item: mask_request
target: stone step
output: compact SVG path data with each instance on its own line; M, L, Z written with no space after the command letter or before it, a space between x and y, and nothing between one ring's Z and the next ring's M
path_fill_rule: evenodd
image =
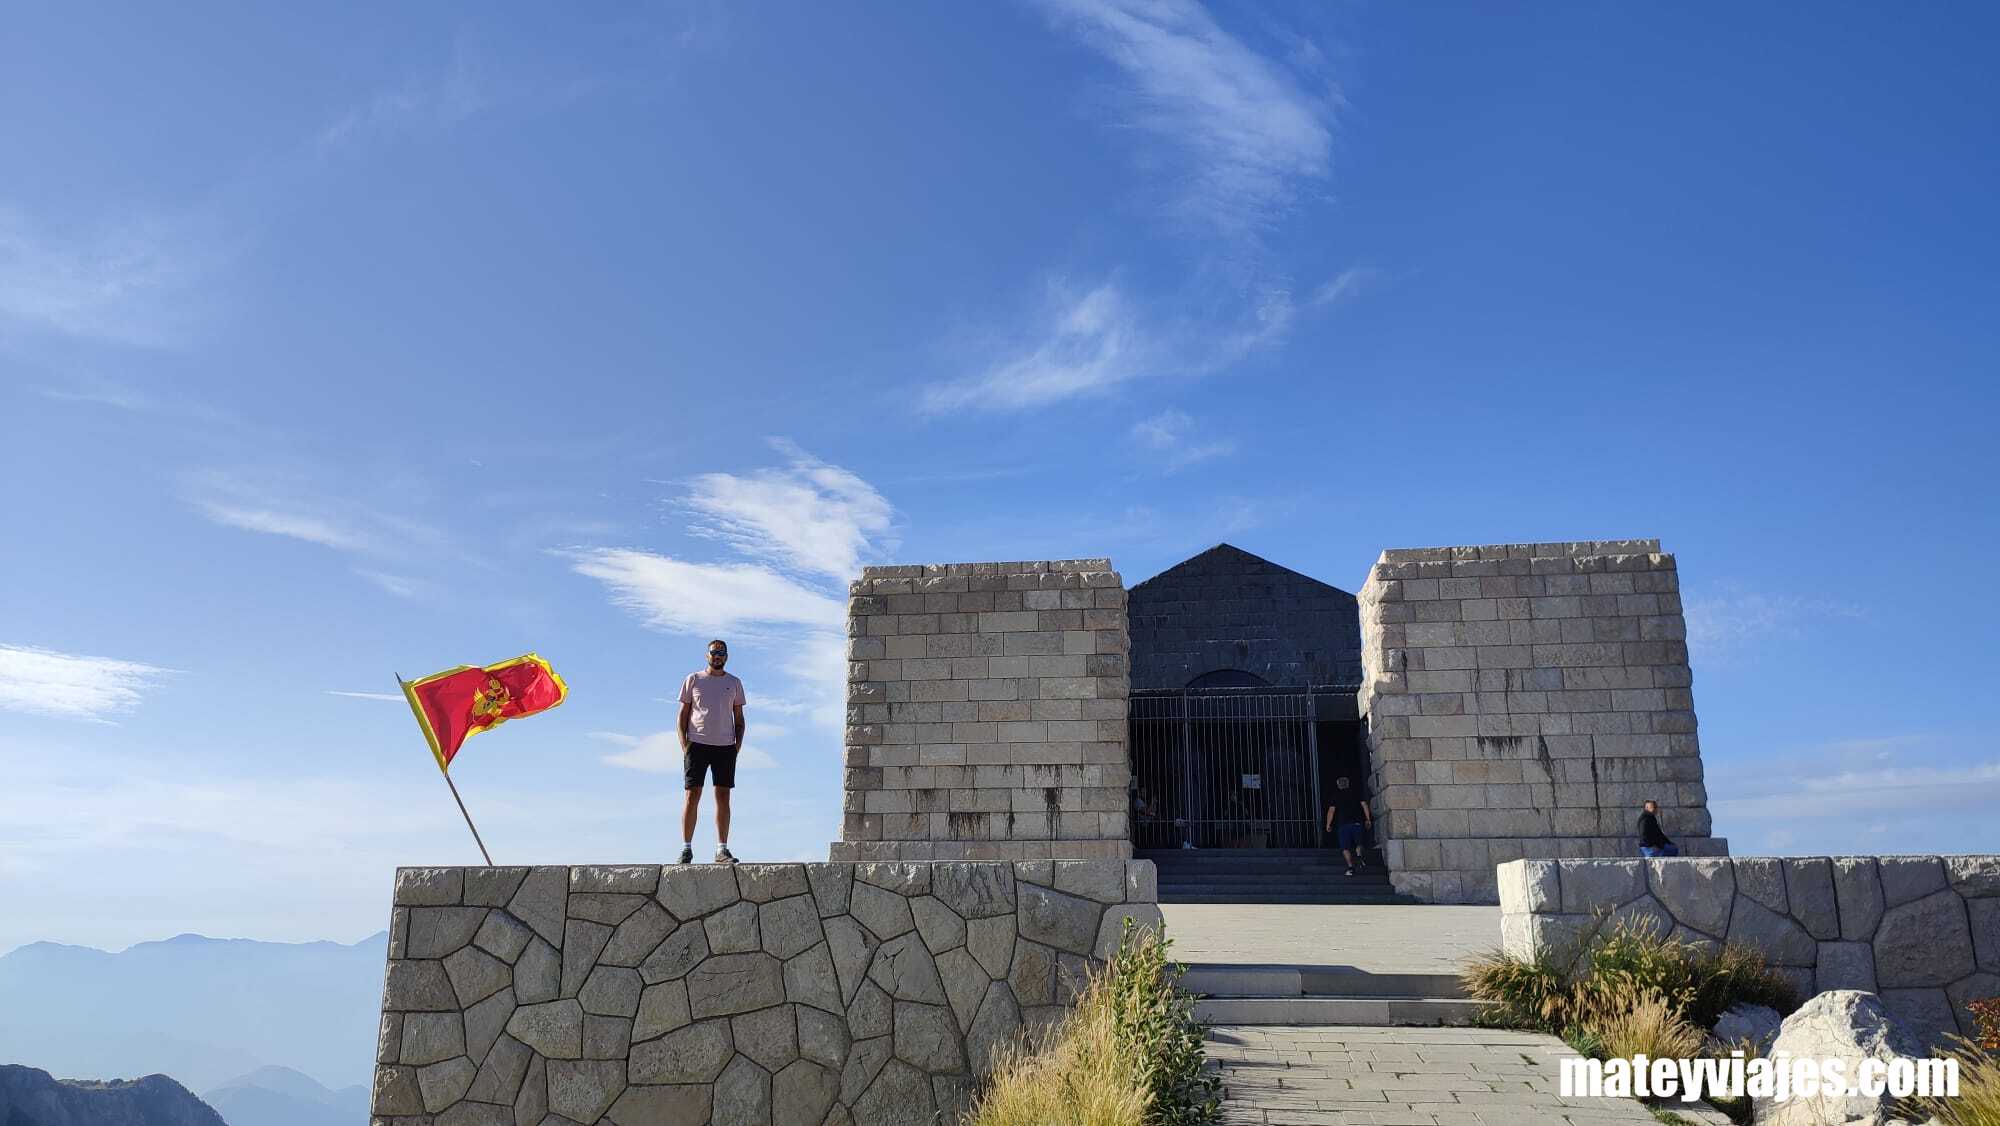
M1345 965L1295 965L1208 963L1190 964L1181 979L1183 989L1215 997L1263 997L1272 998L1315 996L1454 1000L1464 998L1460 979L1452 973L1376 973ZM1338 949L1328 952L1338 956Z
M1301 884L1327 882L1358 886L1366 884L1386 885L1390 882L1386 873L1357 871L1354 876L1346 876L1344 868L1289 870L1236 870L1202 868L1197 870L1159 870L1157 878L1161 884L1175 883L1216 882L1224 879L1264 885Z
M1199 1000L1194 1005L1194 1018L1210 1025L1347 1025L1370 1026L1433 1026L1471 1023L1482 1007L1482 1003L1461 998L1303 997L1222 997Z
M1164 904L1252 904L1307 905L1367 905L1371 906L1416 905L1421 902L1413 897L1379 891L1371 893L1337 893L1313 890L1287 892L1283 891L1249 892L1239 889L1220 888L1198 891L1161 892L1158 901Z

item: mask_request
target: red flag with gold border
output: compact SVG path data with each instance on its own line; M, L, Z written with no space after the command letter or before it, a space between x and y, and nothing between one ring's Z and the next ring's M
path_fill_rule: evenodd
M532 653L485 667L461 666L415 680L400 683L442 771L446 771L465 739L512 719L543 712L562 703L567 694L566 684L545 660Z

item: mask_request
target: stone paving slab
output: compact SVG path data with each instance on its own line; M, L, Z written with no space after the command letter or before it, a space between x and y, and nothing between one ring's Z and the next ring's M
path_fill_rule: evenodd
M1342 1026L1269 1027L1216 1026L1209 1031L1208 1054L1226 1086L1223 1123L1235 1126L1610 1126L1657 1123L1650 1110L1635 1100L1607 1098L1562 1099L1558 1094L1560 1061L1575 1054L1556 1037L1519 1031L1458 1028L1385 1028ZM1689 1110L1676 1103L1671 1109L1696 1122L1727 1122L1711 1109Z
M1168 904L1161 904L1175 960L1190 963L1271 965L1347 965L1371 973L1457 973L1467 957L1499 948L1501 941L1499 908L1491 906L1319 904Z

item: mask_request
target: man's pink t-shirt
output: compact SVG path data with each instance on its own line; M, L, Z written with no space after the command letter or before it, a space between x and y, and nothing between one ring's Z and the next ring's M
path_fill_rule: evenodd
M733 708L746 702L742 681L731 674L711 675L706 672L697 672L687 677L680 692L679 702L693 705L688 728L690 741L709 746L729 746L737 742Z

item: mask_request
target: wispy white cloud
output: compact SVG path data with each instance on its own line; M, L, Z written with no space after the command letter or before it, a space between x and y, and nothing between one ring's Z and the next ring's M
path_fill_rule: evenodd
M179 342L200 316L195 285L212 264L216 246L195 234L190 225L134 212L82 227L38 219L0 202L0 331L10 326L127 344L158 346Z
M697 516L692 534L724 544L747 559L742 561L697 561L634 548L586 547L565 551L575 572L603 583L613 602L651 628L684 635L719 636L750 634L784 650L783 669L816 725L835 728L842 722L845 680L844 587L864 562L893 547L894 508L872 485L853 472L821 461L779 438L771 444L787 463L746 475L705 474L687 483L689 498L677 501Z
M605 764L647 772L679 774L683 769L683 754L677 731L664 731L642 736L610 732L593 732L591 737L626 749L602 757ZM739 751L737 763L739 769L754 771L776 769L780 763L765 748L768 744L782 740L787 733L783 727L759 723L749 729L748 740Z
M418 580L403 576L367 569L355 569L355 574L369 581L390 594L407 599L415 598L426 589L426 585Z
M263 508L245 507L213 501L196 501L196 509L213 522L238 529L291 538L343 551L362 551L371 548L371 542L360 533L321 516Z
M1295 199L1302 183L1325 178L1331 167L1333 117L1340 103L1319 51L1291 51L1285 60L1256 51L1225 30L1195 0L1041 0L1054 22L1122 70L1128 84L1111 102L1114 126L1139 130L1176 157L1184 172L1171 199L1176 216L1232 236L1256 233L1285 211Z
M858 475L815 458L787 439L771 439L771 446L788 461L784 467L760 470L746 476L712 473L694 477L687 505L699 518L692 532L722 541L750 557L770 560L782 568L846 582L858 570L864 552L883 545L892 528L894 510L886 499Z
M1357 266L1344 270L1317 288L1310 297L1308 305L1314 309L1338 304L1360 296L1376 283L1380 273L1373 268Z
M1814 623L1866 616L1863 607L1835 600L1766 593L1726 585L1707 592L1683 592L1683 611L1689 648L1702 658L1722 660L1741 647L1770 639L1799 637Z
M440 529L398 514L382 511L304 484L287 474L211 471L188 475L181 491L186 504L207 520L224 527L296 540L357 557L364 565L356 566L352 573L394 596L414 599L430 589L422 580L380 568L383 562L409 561L442 554L456 554L465 559Z
M1060 281L1051 284L1048 306L1032 340L1010 344L984 371L926 387L920 403L930 414L969 408L1012 410L1036 407L1082 395L1099 393L1158 370L1162 362L1135 309L1115 285L1108 282L1080 295L1072 292Z
M339 115L320 132L315 143L323 154L362 141L387 135L434 132L455 126L487 108L491 100L468 45L462 39L456 44L448 64L436 73L417 76L372 97Z
M1171 408L1135 423L1130 433L1134 444L1155 457L1162 471L1170 473L1197 463L1233 453L1236 443L1226 439L1204 441L1196 437L1194 420L1183 411Z
M143 663L110 658L78 655L30 647L0 644L0 710L62 718L102 721L136 707L145 693L171 671Z

